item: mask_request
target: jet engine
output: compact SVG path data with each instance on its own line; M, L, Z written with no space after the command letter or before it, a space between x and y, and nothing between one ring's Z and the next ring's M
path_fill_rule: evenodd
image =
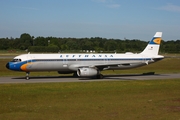
M77 75L81 77L90 77L98 75L98 70L94 68L79 68L77 71Z

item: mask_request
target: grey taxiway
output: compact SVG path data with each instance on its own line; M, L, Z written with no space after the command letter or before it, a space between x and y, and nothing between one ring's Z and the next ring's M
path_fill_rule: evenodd
M32 76L29 80L25 80L25 77L0 77L0 84L11 83L39 83L62 82L85 82L102 81L117 81L134 80L160 80L171 79L175 79L180 78L180 73L178 74L151 74L153 75L145 74L138 74L114 75L106 75L105 74L104 79L98 79L82 78L76 78L69 76L46 76L36 77Z

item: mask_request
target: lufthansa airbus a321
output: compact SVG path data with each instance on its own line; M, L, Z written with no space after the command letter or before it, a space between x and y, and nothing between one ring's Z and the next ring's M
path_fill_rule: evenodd
M56 71L60 74L70 73L74 73L74 75L81 77L89 77L104 78L100 71L107 70L118 70L125 69L134 68L150 64L163 59L164 57L165 56L158 55L160 44L161 42L162 32L156 32L154 36L143 51L141 53L135 54L131 53L119 54L114 53L112 54L59 54L61 53L55 54L25 54L17 56L11 61L6 64L6 67L11 70L18 71L26 72L26 78L28 81L29 77L29 73L31 72L46 71Z

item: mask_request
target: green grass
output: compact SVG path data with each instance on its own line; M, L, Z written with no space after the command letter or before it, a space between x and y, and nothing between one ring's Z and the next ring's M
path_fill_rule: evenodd
M25 84L0 84L0 103L1 101L0 110L0 119L5 120L22 120L27 119L42 120L46 119L57 120L55 119L62 120L104 120L116 120L123 119L130 120L134 119L143 120L158 120L162 119L171 120L176 120L180 119L180 95L179 97L180 89L180 79L175 79L173 80L163 80L141 81L120 81L98 82L92 82L70 83L47 83Z
M0 57L1 55L8 56L10 55L11 56L16 56L20 54L27 54L27 52L23 50L0 50Z

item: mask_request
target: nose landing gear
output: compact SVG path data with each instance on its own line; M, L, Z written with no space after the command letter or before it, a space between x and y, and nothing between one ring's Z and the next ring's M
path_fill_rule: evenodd
M27 80L31 79L29 77L30 72L26 72L26 80Z

